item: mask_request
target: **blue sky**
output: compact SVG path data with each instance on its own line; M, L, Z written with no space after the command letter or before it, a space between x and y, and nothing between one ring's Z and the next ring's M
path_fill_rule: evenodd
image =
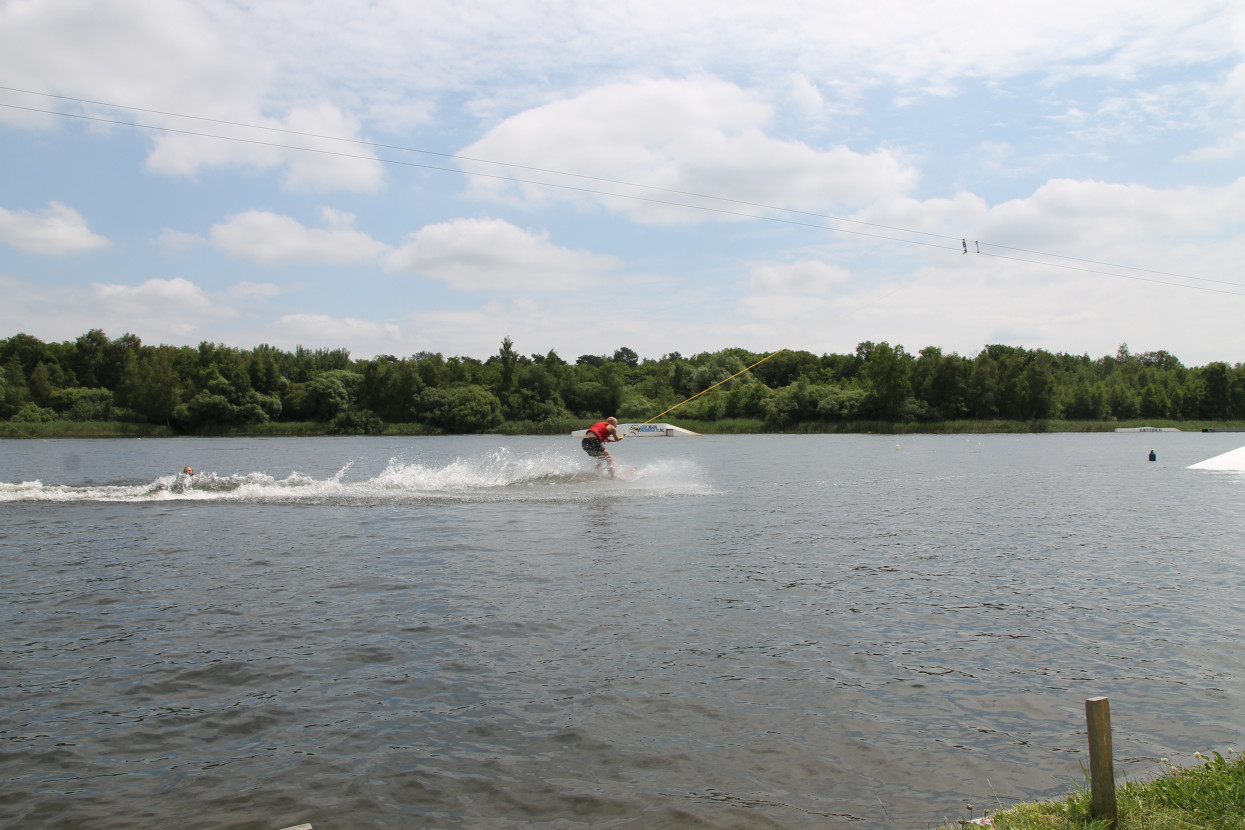
M992 343L1102 356L1126 342L1134 352L1167 349L1189 365L1245 361L1245 8L1234 2L785 2L501 2L497 0L378 0L372 3L0 0L0 332L63 341L96 327L155 343L346 347L357 357L430 351L487 358L508 335L521 353L608 354L625 345L647 358L736 347L849 353L864 339L971 354Z

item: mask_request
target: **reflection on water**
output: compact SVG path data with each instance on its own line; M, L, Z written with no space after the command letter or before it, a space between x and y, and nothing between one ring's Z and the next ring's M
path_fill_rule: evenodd
M962 805L1057 795L1082 778L1085 697L1111 697L1118 772L1136 778L1158 768L1157 759L1238 745L1245 714L1239 541L1245 528L1245 477L1183 469L1232 447L1230 436L1130 436L903 437L767 436L624 442L615 454L645 474L628 483L599 478L573 444L550 439L344 439L5 443L0 489L1 698L2 825L20 827L417 827L925 826L962 815ZM180 491L175 471L190 462L202 473Z

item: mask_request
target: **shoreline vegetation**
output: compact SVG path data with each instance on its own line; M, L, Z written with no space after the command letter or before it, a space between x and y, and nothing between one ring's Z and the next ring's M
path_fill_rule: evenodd
M998 420L909 423L873 422L801 422L779 430L761 419L735 419L712 421L673 418L663 421L706 435L798 434L876 434L880 435L963 434L1111 433L1119 429L1177 429L1183 432L1245 432L1245 421L1093 421L1048 420L1036 422ZM0 439L114 438L237 437L311 437L343 434L324 422L279 422L218 428L204 428L192 433L181 432L170 426L131 422L54 420L43 422L13 422L0 420ZM589 426L595 419L580 418L538 422L506 422L481 434L509 436L565 436ZM365 433L370 435L424 437L463 434L419 423L396 423Z
M1172 765L1165 758L1166 772L1153 780L1125 782L1116 786L1117 823L1114 830L1245 830L1245 756L1229 749L1227 758L1215 751L1208 756L1196 752L1197 763L1187 767ZM944 822L943 828L993 827L999 830L1107 830L1107 821L1092 816L1090 790L1087 786L1077 788L1062 800L1023 802L994 810L966 805L967 818Z
M267 345L246 349L205 342L192 346L145 345L132 333L113 339L94 328L74 340L50 344L23 333L0 340L0 436L16 438L85 437L377 435L563 435L611 415L628 423L669 422L703 434L854 434L1096 432L1132 425L1197 430L1245 429L1245 363L1216 362L1188 368L1166 350L1134 354L1122 343L1115 354L1098 358L995 344L970 357L929 346L912 355L901 345L865 341L849 354L822 354L784 349L767 355L734 347L685 357L676 351L644 360L630 348L565 360L556 353L521 355L508 336L486 360L429 353L354 359L346 349L280 349Z

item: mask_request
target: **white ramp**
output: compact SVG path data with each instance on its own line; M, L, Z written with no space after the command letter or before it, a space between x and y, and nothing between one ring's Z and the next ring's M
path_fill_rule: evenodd
M1245 472L1245 447L1242 447L1189 466L1188 469L1231 471L1240 471Z
M702 437L700 433L665 423L647 423L643 424L618 424L616 428L618 435L624 437ZM586 429L571 432L572 437L584 437L587 433Z

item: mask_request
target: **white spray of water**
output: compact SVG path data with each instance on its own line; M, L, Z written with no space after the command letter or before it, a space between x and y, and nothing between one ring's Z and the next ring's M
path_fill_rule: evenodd
M175 501L245 503L372 504L388 502L455 500L577 501L598 498L604 489L619 495L702 495L714 493L694 464L680 460L658 461L637 472L623 467L616 481L579 458L558 451L518 455L503 448L481 456L457 459L441 465L394 458L376 476L351 478L352 461L324 480L295 471L280 479L260 471L224 476L213 473L164 475L146 483L80 486L49 484L38 481L0 485L0 502L125 502L140 503Z

